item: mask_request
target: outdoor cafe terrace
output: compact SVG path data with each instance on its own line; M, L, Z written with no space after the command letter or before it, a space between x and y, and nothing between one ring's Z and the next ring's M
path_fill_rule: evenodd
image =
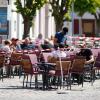
M18 78L23 77L23 86L21 87L33 87L37 89L43 89L43 90L47 89L52 88L52 85L56 90L59 86L60 88L63 84L63 86L69 88L67 89L71 89L71 87L74 83L72 76L70 76L73 70L72 71L72 66L74 66L74 63L76 64L75 66L76 68L75 70L78 74L82 75L83 73L84 77L83 76L84 80L82 83L82 87L84 86L85 78L93 85L97 76L99 72L100 64L100 48L92 48L93 55L94 55L96 59L94 63L94 69L90 71L86 72L85 73L83 68L85 63L83 62L84 60L84 58L79 58L77 59L76 55L77 51L72 50L70 51L67 50L66 52L68 56L68 57L65 58L67 59L61 60L63 74L63 83L62 85L62 80L60 79L62 76L61 70L60 67L61 66L59 62L60 60L60 59L53 59L53 62L52 61L48 61L48 56L49 56L51 52L49 49L45 50L38 51L40 50L36 49L38 50L28 50L18 51L11 54L11 57L7 57L6 53L1 51L0 54L0 75L1 81L2 83L5 79L6 78L14 78L15 75L17 75L20 77ZM55 84L52 83L52 78L54 77L58 77ZM49 73L49 72L52 67L56 73ZM76 70L78 67L76 67L76 65L79 66L80 66L81 69ZM42 58L43 56L43 61L41 61L41 56ZM34 86L32 85L33 81L34 79ZM37 77L41 77L42 75L42 78L41 79ZM78 63L76 63L73 61L75 61ZM55 63L54 60L56 61ZM41 55L42 53L42 56ZM79 86L79 83L78 84Z

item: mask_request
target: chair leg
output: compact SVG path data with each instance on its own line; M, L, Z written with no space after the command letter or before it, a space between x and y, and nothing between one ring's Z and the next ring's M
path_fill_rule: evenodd
M72 83L71 78L71 74L68 75L68 80L69 84L68 84L70 87L70 91L71 89L71 85Z
M10 77L11 73L11 71L10 66L7 66L6 68L6 72L8 79Z
M58 90L59 83L58 79L59 81L59 77L57 75L56 78L55 85Z
M28 82L28 73L27 75L26 86L27 88Z
M61 90L62 83L63 84L61 79L62 78L58 76L58 87L59 85Z
M22 67L19 67L18 72L19 78L19 80L22 74Z
M31 74L30 79L30 88L31 88L32 76Z
M26 76L24 73L23 83L23 87L24 89L24 85Z
M11 65L8 69L8 77L12 78L11 77L12 75L14 79L14 74L13 67Z
M35 75L35 88L38 88L38 75Z
M11 70L11 74L13 77L14 79L15 71L14 73L14 68L12 66Z
M17 70L18 70L16 66L13 68L13 74L16 75L17 75Z
M91 84L93 87L93 83L95 80L95 70L92 70L91 73Z
M78 86L81 82L82 86L83 87L84 78L82 77L84 77L83 74L81 74L79 75Z
M2 77L1 76L1 68L0 71L0 81Z
M84 78L84 74L82 74L82 86L83 88Z
M1 70L2 80L3 83L3 67Z
M51 81L50 78L51 78L48 74L48 87L51 87Z

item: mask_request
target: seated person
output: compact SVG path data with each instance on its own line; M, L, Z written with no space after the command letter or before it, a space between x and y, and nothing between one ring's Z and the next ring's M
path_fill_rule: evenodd
M35 47L32 42L31 42L29 38L25 38L25 39L23 43L22 45L21 43L21 49L24 50L31 50L35 48Z
M49 49L53 48L53 46L49 41L48 39L45 39L44 42L45 43L40 46L44 49Z
M59 46L55 45L55 50L51 52L51 56L57 58L59 57L64 58L67 56L65 51L64 50L64 45L63 44L59 44Z
M77 56L82 56L86 58L86 63L85 61L84 69L85 71L89 71L92 70L94 61L94 57L91 50L87 48L86 49L84 45L80 45L81 49L79 53L78 52ZM82 75L79 80L79 75L77 74L73 74L71 75L75 78L77 78L78 83L81 84L83 80Z
M58 45L60 46L56 45L55 44L54 49L51 53L49 57L48 55L48 62L52 63L56 63L56 61L58 61L60 57L61 59L66 58L66 53L64 51L64 45L62 44ZM58 48L59 48L59 49L58 50Z
M85 66L84 66L86 70L92 69L93 68L94 58L93 54L91 50L87 48L84 48L84 46L81 46L81 48L80 52L76 55L80 56L84 56L86 59Z
M44 42L44 40L42 34L41 33L37 35L39 36L35 39L34 43L35 41L35 46L37 47L41 47L41 44L45 43Z
M19 42L18 44L19 40L15 38L13 38L12 37L11 42L10 48L14 51L16 51L21 50L21 48Z
M51 53L50 58L51 56L51 60L53 58L52 62L55 63L56 63L56 60L58 61L60 57L62 60L62 58L66 58L66 52L64 50L64 45L62 44L57 45L59 44L55 44L54 47L55 48ZM50 69L49 72L51 74L55 74L56 73L55 68L54 69ZM55 75L51 80L52 82L50 83L55 84L56 80L56 79ZM58 59L54 59L55 58L56 58Z

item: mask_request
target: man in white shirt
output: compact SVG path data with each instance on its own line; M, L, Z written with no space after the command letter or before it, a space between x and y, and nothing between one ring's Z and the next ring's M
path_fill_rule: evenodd
M65 58L67 56L65 51L64 50L64 45L63 44L59 44L59 48L56 44L55 49L55 50L51 52L51 56L54 57L58 58L57 57Z

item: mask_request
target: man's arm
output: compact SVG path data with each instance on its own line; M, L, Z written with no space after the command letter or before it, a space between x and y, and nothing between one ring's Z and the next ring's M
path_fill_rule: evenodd
M54 39L54 44L57 44L57 40L59 39L55 38Z
M94 56L92 54L90 57L91 59L85 62L87 63L84 64L89 64L93 62L94 62Z
M58 38L57 39L58 33L56 33L54 39L54 44L57 44Z

